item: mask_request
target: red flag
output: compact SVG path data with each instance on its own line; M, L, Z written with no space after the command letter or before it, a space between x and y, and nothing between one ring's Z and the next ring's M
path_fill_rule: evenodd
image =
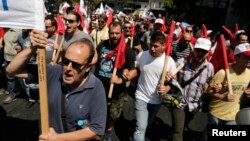
M62 35L65 33L65 28L63 20L61 16L60 15L56 15L56 20L58 28L57 26L57 32Z
M125 63L125 58L126 44L124 34L122 33L120 40L116 48L117 49L117 53L115 61L115 68L122 68Z
M228 61L227 46L226 48L225 42L224 35L221 34L215 50L210 61L213 64L214 68L214 70L215 74L218 70L223 69L228 69L229 67ZM222 58L223 56L223 60Z
M106 22L106 23L108 27L111 22L112 24L113 16L113 15L111 11L110 10L108 18Z
M206 24L202 24L201 33L201 37L205 38L209 37L207 35L207 29L205 25Z
M236 23L234 27L234 33L236 33L239 29L239 27L237 23Z
M170 27L169 33L166 38L165 49L165 53L166 55L170 55L172 52L172 48L173 34L175 27L175 23L176 22L172 21Z
M162 32L166 32L167 30L166 23L165 25L166 21L166 17L164 15L163 17L163 22L164 24L163 25Z
M230 42L233 47L237 46L236 45L236 41L237 43L235 35L225 26L222 26L223 29L229 37Z
M78 13L81 19L81 26L84 30L85 24L85 17L84 19L83 14L80 10L80 8L78 4L76 3L74 7L75 8L75 12Z

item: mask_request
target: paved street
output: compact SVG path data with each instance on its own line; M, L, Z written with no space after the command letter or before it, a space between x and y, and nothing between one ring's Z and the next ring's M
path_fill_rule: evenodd
M15 101L10 104L6 105L2 102L6 97L6 95L0 96L0 140L3 141L36 141L40 132L39 113L39 104L37 103L32 107L28 110L25 106L27 102L25 95L21 94ZM124 113L121 117L115 124L113 132L113 141L131 141L134 130L135 125L133 109L134 103L134 99L128 95L124 108ZM147 136L147 140L154 141L170 141L170 137L171 129L170 127L171 123L171 117L167 109L163 106L154 121L153 125L148 131Z

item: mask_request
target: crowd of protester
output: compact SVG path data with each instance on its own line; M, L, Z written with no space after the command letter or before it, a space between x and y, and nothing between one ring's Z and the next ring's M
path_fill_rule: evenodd
M207 113L206 125L237 125L236 114L242 109L250 106L250 69L250 47L247 31L236 26L234 31L222 25L220 29L206 29L205 25L188 24L181 21L168 21L162 17L155 18L136 15L117 14L109 9L101 13L94 11L85 15L79 11L78 6L72 6L59 13L47 14L44 21L46 31L40 31L28 29L22 29L0 28L0 58L1 70L0 95L8 95L2 103L11 105L19 95L24 93L28 96L26 108L31 108L39 99L39 94L36 53L37 47L41 46L45 48L48 75L49 121L51 128L48 135L40 135L39 140L43 141L56 140L95 140L112 141L112 126L121 115L124 104L125 96L129 93L135 97L135 108L130 110L135 112L135 129L133 137L133 141L144 141L148 129L162 105L166 106L172 117L172 132L169 133L173 141L184 141L184 129L196 133L195 140L200 141L207 141L206 126L198 130L192 129L190 123L198 112L203 112ZM225 46L228 67L223 67L223 52L218 53ZM174 22L174 29L172 34L170 24ZM167 47L171 48L170 54L166 53ZM161 78L165 70L166 76ZM171 36L171 42L166 39ZM164 85L160 83L163 78ZM174 73L179 68L181 69Z

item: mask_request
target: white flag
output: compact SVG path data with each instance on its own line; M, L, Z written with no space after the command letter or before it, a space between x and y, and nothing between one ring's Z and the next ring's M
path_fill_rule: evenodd
M44 7L44 1L42 0L1 0L0 3L0 27L14 28L29 29L36 29L44 31L45 27L44 26L44 18L45 14Z

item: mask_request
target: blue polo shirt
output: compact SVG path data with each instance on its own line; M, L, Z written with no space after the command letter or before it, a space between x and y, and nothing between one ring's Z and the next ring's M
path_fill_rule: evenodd
M77 122L80 120L87 120L89 125L88 126L91 130L99 135L104 135L105 131L107 112L107 107L106 96L104 88L100 80L94 76L91 72L88 75L87 79L83 85L73 91L69 91L63 92L62 89L67 89L67 85L63 82L62 77L62 65L47 65L48 95L49 113L49 117L50 127L54 128L56 132L60 133L65 132L61 118L62 114L62 96L66 97L65 98L65 112L67 127L67 131L72 131L76 130ZM32 75L35 75L29 73L29 78L37 78Z

